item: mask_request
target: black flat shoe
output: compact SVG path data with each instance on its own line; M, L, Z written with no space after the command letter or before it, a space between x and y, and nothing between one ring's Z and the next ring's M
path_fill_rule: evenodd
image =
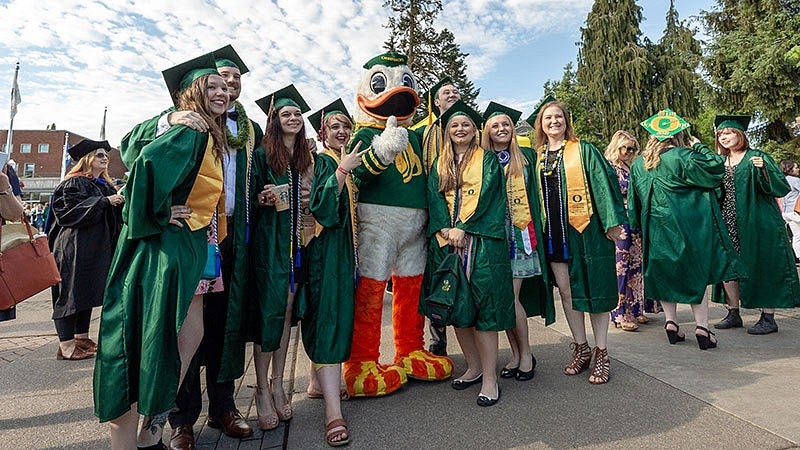
M500 393L501 392L499 386L497 388L498 395L496 398L489 397L483 394L479 394L477 400L477 404L482 407L487 407L491 406L495 404L499 401Z
M523 371L518 369L516 374L515 379L519 381L526 381L534 378L534 373L536 365L536 358L531 354L532 361L532 365L530 371Z
M679 335L679 328L678 324L671 320L667 320L664 327L670 344L676 344L677 342L681 342L685 341L685 335L683 336ZM671 324L675 326L677 330L670 330L666 327Z
M715 335L706 328L701 326L697 326L695 333L699 348L702 350L706 350L710 348L717 348L717 342L711 340L711 336ZM705 335L697 334L698 330L704 331L708 334Z
M518 372L518 367L512 368L505 368L505 367L501 370L500 375L501 376L499 377L508 379L509 378L515 378Z
M463 390L473 385L482 381L482 374L479 374L478 376L471 380L454 379L451 383L451 387L456 390Z

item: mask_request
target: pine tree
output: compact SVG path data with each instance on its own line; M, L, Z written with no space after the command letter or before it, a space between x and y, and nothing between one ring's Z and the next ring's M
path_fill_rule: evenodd
M679 20L679 15L673 0L670 0L670 7L666 16L666 26L661 39L654 45L649 45L653 67L652 88L647 112L654 113L664 108L668 107L687 120L692 121L697 118L701 111L698 88L703 82L696 71L702 56L700 44L694 37L694 32Z
M573 63L571 62L564 67L564 73L561 80L557 81L548 80L544 86L544 93L543 98L551 94L561 103L565 105L571 114L575 131L578 136L600 148L605 145L605 143L611 136L604 136L600 127L602 122L597 120L596 116L588 113L586 106L587 103L584 97L584 90L577 80L577 75L573 67Z
M582 37L578 56L577 79L583 90L587 113L593 117L602 136L596 136L595 139L606 140L619 128L639 134L639 122L647 116L648 94L651 88L650 83L651 66L646 49L640 44L642 11L634 0L596 0L581 32Z
M466 58L468 54L461 51L452 33L445 28L438 32L434 25L435 19L442 10L442 2L438 0L386 0L383 6L389 7L393 14L385 26L389 31L389 37L383 46L388 50L397 51L407 55L409 68L416 74L418 84L417 89L421 94L426 91L443 77L448 76L454 80L461 94L462 99L473 107L476 107L476 99L480 92L468 78L466 72ZM418 112L423 116L427 114L427 99L420 98L423 103Z
M755 135L758 141L764 142L770 140L781 144L793 138L787 125L800 111L800 71L794 64L793 53L800 31L800 0L718 0L715 9L702 15L713 41L709 45L703 65L711 83L708 93L709 100L719 110L728 113L755 114L757 122L763 123Z

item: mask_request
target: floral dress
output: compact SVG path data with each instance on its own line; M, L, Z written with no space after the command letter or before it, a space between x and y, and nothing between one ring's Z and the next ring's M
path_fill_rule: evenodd
M651 299L645 299L643 287L642 264L642 239L640 230L631 230L628 224L623 224L627 237L623 240L615 240L616 250L616 268L619 299L618 307L610 313L612 322L616 323L629 322L636 322L636 318L646 313L655 313L663 311L659 302ZM617 174L623 198L627 198L630 170L628 166L622 163L610 162Z

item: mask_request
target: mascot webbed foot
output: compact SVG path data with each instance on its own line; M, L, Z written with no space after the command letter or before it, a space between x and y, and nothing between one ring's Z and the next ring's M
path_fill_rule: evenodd
M397 356L395 360L395 365L402 367L406 372L407 376L414 379L430 381L443 380L451 377L453 369L453 364L451 359L445 356L437 356L423 349L413 351L406 355Z
M348 394L352 397L373 397L386 395L395 391L407 382L407 377L404 369L393 365L389 366L380 364L374 361L364 361L362 362L346 362L344 365L344 376L345 384Z

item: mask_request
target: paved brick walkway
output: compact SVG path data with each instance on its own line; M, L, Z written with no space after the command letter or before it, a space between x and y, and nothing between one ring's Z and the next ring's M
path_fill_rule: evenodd
M45 344L54 343L57 341L55 333L50 335L34 335L28 336L0 337L0 367L15 361L36 350Z

